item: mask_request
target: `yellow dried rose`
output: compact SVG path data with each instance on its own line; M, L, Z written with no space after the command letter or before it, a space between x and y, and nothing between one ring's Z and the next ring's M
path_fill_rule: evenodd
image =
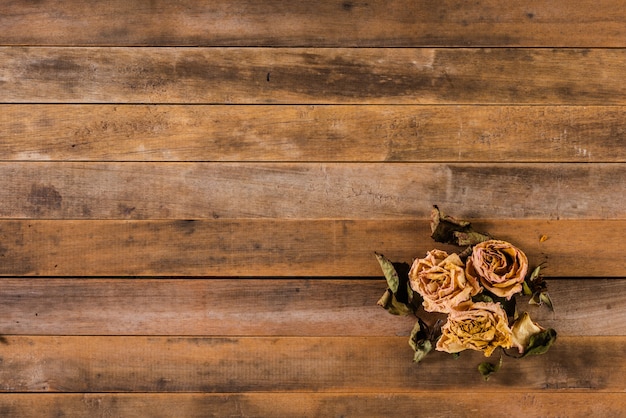
M445 251L437 250L429 251L425 258L415 260L409 272L410 287L422 296L424 309L429 312L435 312L448 313L454 307L471 299L471 297L479 293L481 289L476 279L472 277L466 277L464 264L457 254L448 255Z
M482 351L486 357L490 356L497 347L510 348L512 344L512 332L508 325L507 315L500 304L491 302L466 302L449 313L447 321L442 328L442 334L436 345L436 350L451 353L457 353L467 349Z
M522 285L528 271L528 260L525 254L519 249L506 241L496 240L489 240L475 245L471 255L468 259L466 265L466 275L478 279L483 286L497 296L509 299L514 295L522 291Z
M527 347L532 336L544 331L544 329L536 323L532 321L528 313L526 312L519 316L511 327L512 333L512 345L518 349L520 354L523 354Z

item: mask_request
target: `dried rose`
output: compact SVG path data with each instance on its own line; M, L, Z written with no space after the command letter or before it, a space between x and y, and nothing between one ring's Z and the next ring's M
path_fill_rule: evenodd
M442 327L442 334L436 345L436 350L451 353L457 353L467 349L482 351L486 358L490 356L497 347L510 348L512 344L512 332L508 325L507 316L500 304L491 302L478 302L474 303L468 302L452 310L448 316L448 320Z
M511 327L512 333L512 345L518 349L520 354L524 353L529 344L531 337L545 330L536 323L532 321L528 313L525 312L521 315L520 315Z
M425 258L415 260L409 272L410 287L422 296L424 309L429 312L435 312L448 313L454 307L471 299L471 297L479 293L481 289L476 279L472 277L467 277L464 270L465 266L457 254L448 255L445 251L437 250L429 251Z
M466 275L478 279L483 286L497 296L509 299L515 294L520 292L526 275L528 270L528 260L526 256L522 251L506 241L496 240L488 240L474 246L471 256L468 258L466 266Z

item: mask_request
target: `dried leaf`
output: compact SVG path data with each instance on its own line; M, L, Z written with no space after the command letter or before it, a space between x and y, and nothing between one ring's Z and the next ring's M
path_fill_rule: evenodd
M499 363L495 364L488 362L484 362L479 364L478 369L481 374L486 381L489 380L490 376L494 373L498 371L501 367L503 363L503 359L501 355L500 358Z
M542 243L545 242L548 238L548 236L544 234L545 235L541 235L539 240L541 244Z
M431 213L431 237L437 242L452 244L460 246L471 246L491 238L489 235L476 232L472 228L470 222L454 218L444 214L435 204Z
M377 304L378 305L386 309L387 309L391 306L392 302L393 294L390 289L386 289L385 292L378 301Z
M491 303L494 301L493 298L485 293L480 293L472 297L472 301L475 302L482 302Z
M557 335L556 331L554 329L550 328L545 330L530 337L529 343L522 357L530 355L535 355L542 354L548 351L552 344L556 341Z
M540 297L540 293L538 292L536 293L534 293L529 301L529 304L534 305L539 305L541 304Z
M539 297L540 304L545 304L551 311L555 311L554 310L553 304L549 295L547 291L543 292L540 292Z
M540 306L545 305L552 311L554 311L554 309L553 304L549 295L547 291L538 291L534 293L529 301L529 304L536 305Z
M541 266L539 265L533 270L529 278L529 282L533 282L540 278L540 276Z
M397 315L408 315L413 312L413 308L404 303L398 301L395 295L391 291L390 289L387 289L383 295L379 300L377 304L387 310L390 314Z
M459 246L472 246L484 241L491 239L491 237L485 234L479 233L470 229L469 231L465 232L457 231L453 233L456 240L455 244Z
M433 347L432 343L428 337L430 333L428 328L422 320L418 318L418 320L414 326L411 332L409 340L409 345L414 349L414 354L413 361L418 363L431 351Z
M383 255L378 253L374 253L380 265L384 275L387 281L388 286L394 294L398 292L399 284L399 277L397 272L392 262Z
M380 265L388 285L388 289L379 300L378 304L392 314L397 315L407 315L415 311L421 305L422 301L420 295L414 293L410 287L408 275L410 267L407 263L393 263L381 254L375 253L377 259Z
M432 349L432 344L429 340L425 340L422 344L418 346L414 353L413 362L418 363L425 358L425 357Z

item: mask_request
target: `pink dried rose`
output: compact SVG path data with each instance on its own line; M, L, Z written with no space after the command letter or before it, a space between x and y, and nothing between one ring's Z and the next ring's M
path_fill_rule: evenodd
M510 348L512 345L512 332L508 325L507 315L499 303L487 302L467 302L454 309L449 313L447 322L442 327L442 334L437 343L436 350L451 353L457 353L467 349L482 351L486 358L490 356L497 347Z
M410 287L422 296L424 309L429 312L447 313L456 306L471 299L471 297L479 293L481 289L476 279L465 275L465 266L457 254L448 255L445 251L433 250L428 252L425 258L415 260L409 272Z
M528 271L528 260L525 254L519 249L506 241L496 240L489 240L475 245L471 255L468 259L466 265L466 275L478 279L484 287L497 296L509 299L514 295L522 291L522 285Z

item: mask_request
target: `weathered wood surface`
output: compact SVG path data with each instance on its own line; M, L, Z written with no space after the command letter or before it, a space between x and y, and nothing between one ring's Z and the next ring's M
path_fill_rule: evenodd
M383 277L376 279L232 279L170 279L166 278L144 279L51 278L45 279L3 278L0 290L0 316L3 320L3 333L15 335L118 335L259 336L408 336L415 322L413 316L399 317L390 315L375 303L387 287ZM593 279L548 279L548 288L556 311L527 304L527 298L519 298L517 305L519 311L527 311L535 321L543 326L558 329L559 336L605 336L626 335L626 323L614 319L626 310L626 279Z
M100 3L77 1L46 0L34 2L7 2L0 18L0 44L73 45L159 45L320 46L463 46L622 47L626 45L626 14L619 0L577 1L575 6L564 2L535 0L520 2L490 0L478 2L397 0L391 1L377 0L365 2L347 1L320 1L312 3L304 0L286 2L277 0L258 2L248 0L203 2L188 0L175 2L155 1L145 4L116 0Z
M373 105L369 106L259 105L78 105L0 105L0 160L43 161L202 161L397 162L626 162L626 109L621 106L486 106Z
M478 396L452 396L448 393L432 392L386 394L356 393L347 394L329 393L254 393L220 394L203 393L163 394L144 393L140 394L58 394L54 393L36 394L3 394L0 398L0 410L8 416L19 418L36 416L41 418L100 416L148 416L153 418L178 417L183 416L188 418L261 417L291 418L296 417L324 418L335 416L359 418L387 416L392 409L397 416L426 416L436 418L447 418L451 416L465 416L470 412L486 418L498 418L505 416L514 418L543 417L560 417L565 403L569 409L568 417L582 417L599 416L609 418L621 418L626 407L625 396L621 393L554 393L548 392L510 393L505 396L499 393L485 392ZM491 397L505 400L501 402L491 401Z
M0 218L94 219L160 219L251 218L311 219L324 218L359 219L428 218L434 202L457 216L475 218L626 219L626 163L595 164L575 163L516 164L486 163L463 164L400 163L396 164L368 163L356 164L324 163L47 163L0 163Z
M396 261L408 262L434 248L458 251L457 247L438 245L429 238L430 228L427 220L285 220L239 219L190 221L180 220L113 221L69 220L9 220L0 222L0 258L0 275L56 276L298 276L337 277L380 276L380 268L373 255L377 251ZM626 266L622 245L626 220L508 220L474 222L477 230L487 231L497 238L510 241L524 250L533 265L546 264L546 276L597 277L623 277Z
M305 2L199 1L101 2L42 0L35 2L3 2L0 19L0 283L0 391L0 416L383 416L445 416L623 416L626 366L626 262L623 239L626 228L625 117L626 11L618 0L480 2L391 0ZM416 367L406 340L414 319L393 317L374 304L386 286L373 251L407 263L436 246L429 237L428 212L432 204L524 249L534 266L543 262L556 312L529 307L534 319L559 331L559 339L548 354L519 361L505 357L503 369L485 383L476 370L481 353L463 353L459 362L437 352Z
M411 363L412 353L405 337L187 337L61 336L5 336L2 341L3 366L0 370L0 391L17 392L258 392L351 392L400 393L421 390L447 391L454 393L466 390L470 381L474 393L486 392L521 393L543 390L602 392L626 392L625 372L626 337L561 337L548 353L519 360L506 357L502 371L485 383L475 367L486 358L480 352L465 352L456 362L448 353L436 352L419 365Z
M196 393L174 394L102 394L3 394L0 398L0 410L14 418L31 417L51 418L61 416L72 417L99 416L148 416L154 418L177 417L184 416L188 418L259 417L293 418L298 417L325 418L335 416L358 418L387 416L392 409L397 416L426 416L436 418L447 418L451 416L467 416L469 412L488 418L498 418L505 416L515 418L525 418L538 416L555 418L562 416L563 408L567 404L569 417L582 417L599 416L609 418L621 418L626 407L624 393L556 393L548 392L510 393L504 396L500 393L485 392L478 396L452 396L448 393L432 391L414 393L382 394L360 393L343 394L333 393L249 393L227 394ZM505 399L500 402L491 399Z
M419 48L117 48L0 47L2 103L89 103L236 104L520 104L625 105L626 87L623 82L623 68L626 61L626 49L539 49L499 48L493 49Z

